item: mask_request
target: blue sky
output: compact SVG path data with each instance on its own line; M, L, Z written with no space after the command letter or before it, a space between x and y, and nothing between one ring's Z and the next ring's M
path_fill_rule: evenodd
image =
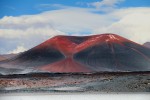
M142 44L150 40L150 19L149 21L150 15L150 0L0 0L0 54L11 53L15 53L22 52L31 48L52 37L58 35L89 35L107 33L112 33L117 34L124 37L136 42Z
M52 7L43 7L39 5L46 4L60 4L68 6L81 7L86 7L84 8L89 7L85 4L87 3L99 1L102 1L100 0L0 0L0 9L1 13L0 14L0 18L4 17L5 16L18 16L23 15L36 14L40 13L44 11L55 10L59 8L54 7L50 6ZM118 4L117 8L118 7L120 8L123 7L149 7L150 5L150 0L126 0L122 3Z

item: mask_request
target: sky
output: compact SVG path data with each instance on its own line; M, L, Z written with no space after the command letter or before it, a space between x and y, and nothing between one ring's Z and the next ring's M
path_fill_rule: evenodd
M56 35L89 35L107 33L114 33L136 42L140 44L150 41L150 0L0 0L0 54L16 53L25 51Z

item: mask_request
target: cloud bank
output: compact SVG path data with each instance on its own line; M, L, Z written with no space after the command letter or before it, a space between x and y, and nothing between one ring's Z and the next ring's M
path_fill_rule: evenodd
M19 53L23 51L24 51L28 50L22 46L18 46L15 50L7 52L9 53L7 54L14 54Z

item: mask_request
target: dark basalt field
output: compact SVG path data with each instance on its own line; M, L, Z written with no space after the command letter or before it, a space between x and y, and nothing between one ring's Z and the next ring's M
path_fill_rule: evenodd
M12 75L0 75L0 93L33 93L37 92L42 93L58 93L63 92L67 93L78 92L88 93L89 92L95 93L108 92L150 92L150 72L114 72L103 72L99 73L32 73L28 74Z

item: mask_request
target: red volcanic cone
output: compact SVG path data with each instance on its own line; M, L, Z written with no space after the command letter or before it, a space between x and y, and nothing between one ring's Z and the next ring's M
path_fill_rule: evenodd
M117 35L113 34L99 34L101 35L81 36L57 36L52 38L33 48L21 54L14 58L1 62L0 67L15 68L30 68L47 71L52 72L90 72L111 71L149 71L150 69L150 49L147 48L134 42Z

